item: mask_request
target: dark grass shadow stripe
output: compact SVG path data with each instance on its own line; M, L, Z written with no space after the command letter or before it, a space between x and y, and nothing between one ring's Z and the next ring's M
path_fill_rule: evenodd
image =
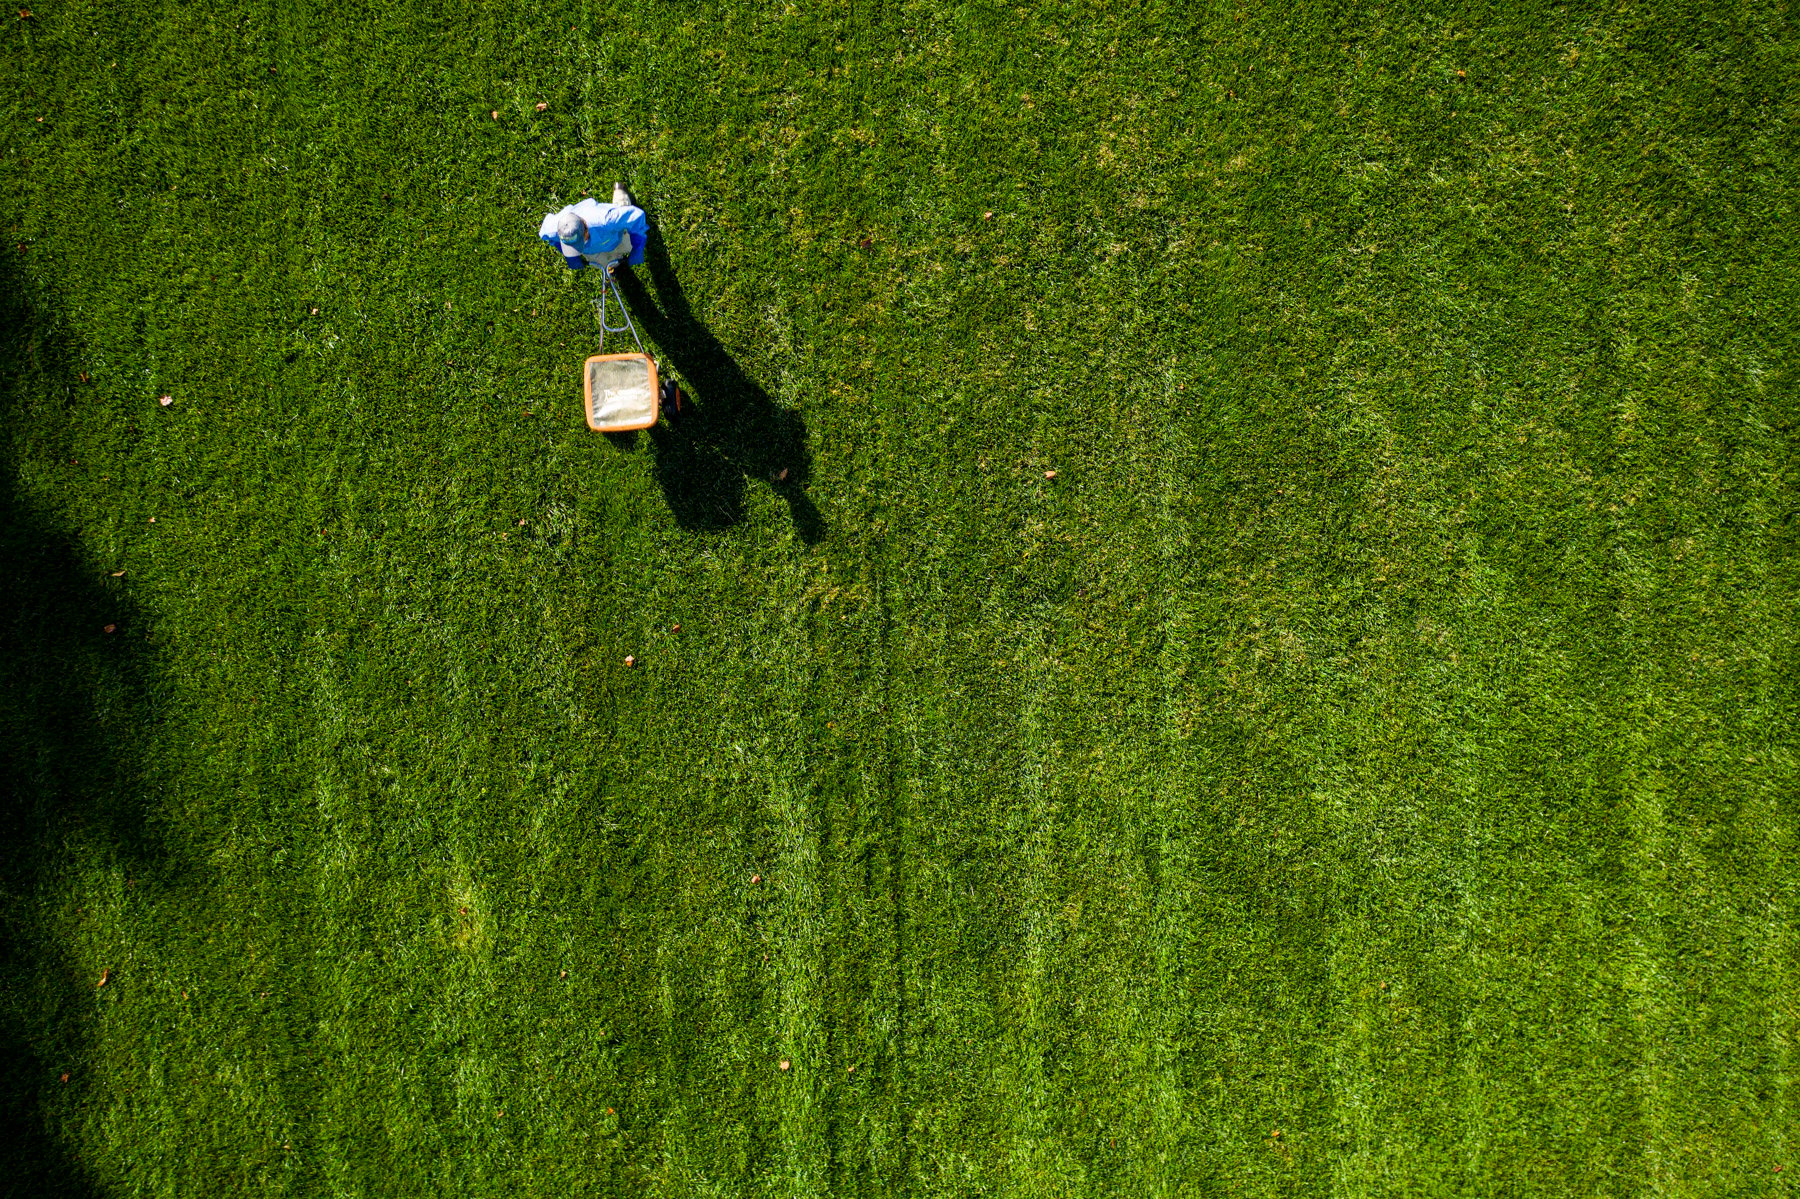
M95 971L72 958L53 924L54 894L76 853L123 865L138 882L165 889L181 871L159 828L142 769L159 664L147 641L147 619L128 600L122 584L84 562L74 535L20 494L16 481L29 423L81 399L71 336L58 314L37 295L13 254L0 255L0 525L0 811L0 1137L7 1145L0 1171L0 1195L90 1196L102 1193L60 1130L96 1101L95 1052L89 1027Z

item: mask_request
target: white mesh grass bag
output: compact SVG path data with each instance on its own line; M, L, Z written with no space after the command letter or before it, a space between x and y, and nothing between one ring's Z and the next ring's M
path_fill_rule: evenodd
M657 372L655 364L645 353L591 356L585 363L586 412L589 427L600 432L623 432L645 429L655 424L659 413Z

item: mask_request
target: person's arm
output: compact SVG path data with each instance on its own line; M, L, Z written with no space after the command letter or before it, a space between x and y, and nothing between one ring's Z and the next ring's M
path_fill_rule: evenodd
M631 239L631 253L627 260L629 265L641 265L644 261L647 242L647 218L642 209L634 206L630 211L630 216L624 226Z

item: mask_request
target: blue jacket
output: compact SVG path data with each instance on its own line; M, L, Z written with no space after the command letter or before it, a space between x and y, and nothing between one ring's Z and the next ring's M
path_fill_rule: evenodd
M562 254L565 264L571 269L583 269L589 257L597 257L613 250L622 235L629 234L631 247L628 263L635 265L643 263L647 231L646 217L642 209L632 205L602 204L590 197L545 217L539 231L539 238ZM557 235L557 225L562 214L571 211L586 223L587 238L577 245L564 245Z

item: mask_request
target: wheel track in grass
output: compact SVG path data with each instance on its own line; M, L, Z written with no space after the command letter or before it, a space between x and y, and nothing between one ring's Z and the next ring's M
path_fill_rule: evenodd
M1139 1193L1159 1199L1178 1194L1205 1169L1189 1155L1205 1149L1198 1125L1205 1120L1191 1079L1183 1077L1183 1062L1205 1057L1204 1030L1213 1024L1213 1013L1200 1011L1206 981L1190 974L1196 964L1186 942L1201 922L1195 909L1195 892L1204 886L1204 858L1193 843L1197 811L1205 802L1205 780L1215 776L1216 765L1197 760L1184 729L1191 724L1192 673L1206 670L1188 597L1194 533L1179 485L1196 454L1183 410L1203 394L1187 382L1190 373L1178 359L1165 365L1141 387L1144 414L1154 432L1152 483L1157 492L1155 581L1160 692L1159 726L1151 740L1155 757L1142 835L1146 887L1150 891L1152 963L1146 985L1142 1068L1153 1082L1148 1102L1151 1141L1138 1175Z
M1020 827L1015 843L1022 879L1018 892L1021 931L1016 975L1001 985L1017 991L1003 1000L1016 1009L1010 1033L1010 1062L996 1082L1014 1097L1006 1166L1007 1191L1016 1195L1048 1194L1067 1189L1080 1190L1081 1177L1050 1120L1061 1091L1047 1070L1056 1048L1066 1035L1058 1019L1056 950L1063 934L1058 917L1059 899L1050 889L1063 881L1060 857L1069 850L1058 842L1075 842L1063 826L1071 817L1046 772L1054 768L1044 753L1053 740L1045 713L1062 695L1054 676L1056 662L1048 644L1054 632L1029 620L1015 631L1016 646L1038 660L1021 671L1019 729L1021 757L1013 783Z
M789 738L770 774L767 803L777 851L772 881L779 917L771 942L772 975L778 992L769 1044L781 1056L770 1076L776 1090L778 1159L770 1164L767 1193L806 1199L826 1193L830 1154L823 1091L831 1081L826 1022L833 1016L825 1008L828 955L844 946L834 945L829 933L821 863L824 820L814 806L830 805L833 796L821 790L809 772L805 742Z

